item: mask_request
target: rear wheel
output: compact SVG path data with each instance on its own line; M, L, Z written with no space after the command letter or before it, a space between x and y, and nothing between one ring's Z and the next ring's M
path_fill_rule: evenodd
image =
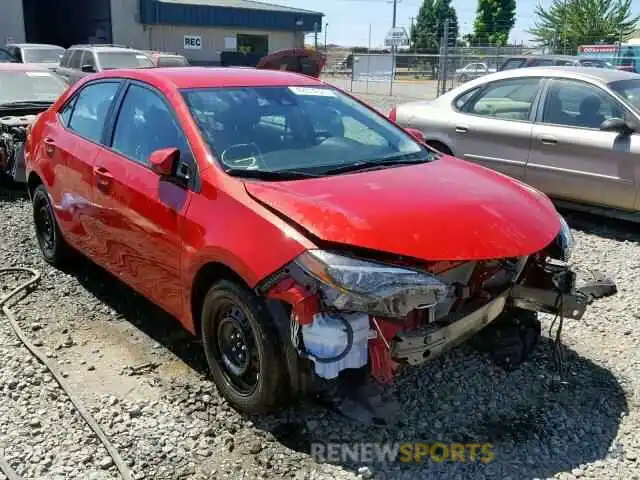
M427 141L427 145L436 150L444 154L449 155L453 155L453 153L450 148L443 144L443 143L436 141Z
M537 313L518 309L506 310L496 321L480 332L473 340L473 344L479 350L488 354L494 363L506 370L514 370L527 361L537 346L541 333L541 324L538 318Z
M71 251L70 247L62 235L55 217L48 193L44 185L38 185L34 190L32 195L33 215L36 236L42 255L47 262L57 267L62 266L68 258Z
M220 392L230 404L239 410L250 413L264 413L272 410L284 401L288 393L286 376L280 348L278 335L270 315L260 298L245 288L227 280L221 280L211 287L204 300L201 325L204 350L213 379Z

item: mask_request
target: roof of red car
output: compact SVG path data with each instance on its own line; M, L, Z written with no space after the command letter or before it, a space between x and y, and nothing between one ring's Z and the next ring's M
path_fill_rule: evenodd
M35 71L50 71L44 67L38 65L34 65L26 63L8 62L0 62L0 71L16 71L20 72Z
M169 67L167 68L160 68L125 70L111 70L99 75L107 77L115 77L122 76L128 78L136 79L150 83L168 81L172 83L179 89L190 88L225 87L279 86L297 85L302 86L309 85L310 86L322 84L319 80L303 75L291 72L272 70L264 70L252 68L214 67Z

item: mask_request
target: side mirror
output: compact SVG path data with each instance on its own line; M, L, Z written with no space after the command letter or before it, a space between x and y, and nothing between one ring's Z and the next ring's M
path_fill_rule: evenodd
M175 174L178 161L180 157L180 151L176 148L167 148L163 149L157 150L150 155L149 159L151 170L161 177L170 177Z
M621 118L611 118L604 121L600 126L600 130L604 131L613 132L618 132L625 135L628 135L636 131L636 127L626 120Z
M82 72L87 73L95 73L96 71L96 70L95 66L86 64L88 65L83 65L81 68Z
M406 128L405 131L410 135L417 141L424 144L426 141L426 139L422 131L412 128Z

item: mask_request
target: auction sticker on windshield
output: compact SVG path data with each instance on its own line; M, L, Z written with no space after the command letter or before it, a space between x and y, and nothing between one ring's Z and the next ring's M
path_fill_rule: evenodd
M289 90L296 95L313 96L335 97L335 94L331 89L325 88L301 87L290 86Z

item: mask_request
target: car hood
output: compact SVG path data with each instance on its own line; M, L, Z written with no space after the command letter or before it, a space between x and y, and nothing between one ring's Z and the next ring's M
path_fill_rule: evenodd
M548 198L536 190L496 172L450 157L445 156L429 163L328 177L281 182L245 181L245 188L251 197L298 225L309 234L324 241L428 260L474 260L515 257L533 254L551 243L560 231L559 215Z

